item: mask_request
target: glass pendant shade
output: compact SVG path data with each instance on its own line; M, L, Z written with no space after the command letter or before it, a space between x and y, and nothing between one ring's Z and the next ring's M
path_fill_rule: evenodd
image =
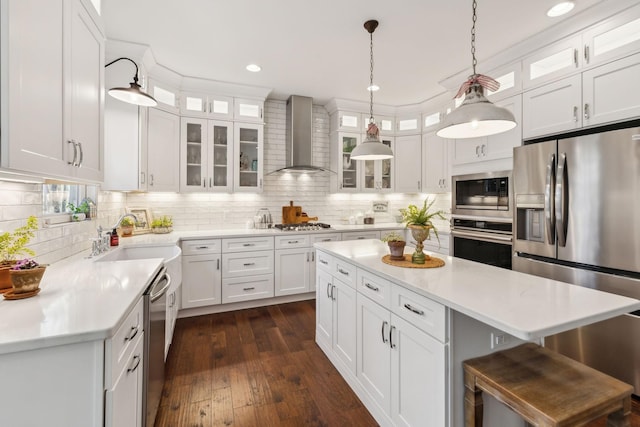
M394 158L391 148L381 142L377 136L367 134L366 139L360 144L355 147L351 153L350 158L354 160L381 160Z
M113 88L108 91L109 95L121 101L137 105L151 107L158 105L154 98L140 90L140 86L136 82L131 82L129 88Z
M514 116L509 110L497 106L492 103L484 96L483 87L479 84L472 84L466 92L465 99L461 105L445 117L441 127L436 133L436 135L444 138L455 139L460 139L480 137L501 133L513 129L516 125Z

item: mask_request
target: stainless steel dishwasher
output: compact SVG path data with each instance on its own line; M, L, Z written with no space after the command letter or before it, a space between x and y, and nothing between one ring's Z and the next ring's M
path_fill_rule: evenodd
M144 294L144 328L145 336L143 365L144 369L143 380L143 425L153 427L161 397L164 381L164 358L166 311L166 295L171 283L171 278L167 272L167 268L163 266Z

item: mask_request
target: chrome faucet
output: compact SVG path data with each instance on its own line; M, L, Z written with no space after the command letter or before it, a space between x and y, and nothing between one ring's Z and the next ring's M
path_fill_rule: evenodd
M129 217L133 219L135 225L138 226L139 224L138 218L134 215L130 213L125 213L127 214L124 214L118 219L116 223L112 228L113 229L117 228L125 217Z

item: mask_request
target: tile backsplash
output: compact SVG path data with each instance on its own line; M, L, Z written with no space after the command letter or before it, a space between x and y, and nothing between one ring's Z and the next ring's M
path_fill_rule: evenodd
M36 252L38 262L51 263L83 251L89 252L91 238L96 236L96 228L99 224L108 229L124 211L125 207L148 207L154 216L163 215L173 215L175 230L204 230L244 228L259 208L269 208L275 223L281 221L281 209L292 200L310 216L317 216L321 222L337 224L348 222L349 217L372 209L372 201L388 201L389 209L387 215L377 214L377 222L393 220L399 209L411 203L420 205L427 195L391 193L386 194L362 193L357 194L333 193L329 191L330 173L323 173L299 175L268 173L285 166L285 125L286 105L284 101L269 100L265 103L264 156L264 192L259 194L221 193L140 193L100 192L98 198L98 220L64 224L39 229L30 247ZM0 232L11 231L24 223L29 215L42 216L42 185L0 181ZM313 106L314 127L313 162L316 166L330 167L329 116L323 106ZM436 199L435 208L449 212L451 204L450 194L431 195ZM437 221L436 226L442 230L449 230L448 221Z

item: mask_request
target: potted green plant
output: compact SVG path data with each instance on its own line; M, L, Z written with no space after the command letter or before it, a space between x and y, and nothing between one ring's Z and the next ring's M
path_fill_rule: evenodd
M42 278L45 272L47 265L43 264L39 264L33 259L27 258L19 261L9 270L14 294L37 293Z
M161 234L168 233L172 231L173 221L171 216L166 215L154 219L151 223L151 229L153 233Z
M399 209L402 216L402 222L411 230L412 236L416 241L416 249L412 257L412 262L418 264L424 264L426 260L430 259L427 255L422 252L423 248L423 241L430 238L430 233L432 229L439 243L439 237L437 229L433 223L433 219L437 219L446 220L444 211L440 210L431 210L435 202L435 198L429 202L428 196L424 202L422 208L418 208L416 205L410 204L407 208Z
M123 217L120 223L120 229L124 238L132 235L134 227L134 222L131 218L127 217Z
M71 213L71 217L72 221L82 221L88 218L89 214L89 204L85 199L80 205L76 206L72 203L68 203L67 206Z
M35 255L34 251L26 246L35 235L35 232L38 228L38 222L36 216L29 216L26 224L17 228L12 232L5 232L0 235L0 292L4 292L12 288L9 270L16 263L16 259L21 255L26 254L31 256Z
M381 238L382 241L387 243L389 247L390 251L390 259L398 261L400 260L404 260L404 250L406 243L404 237L400 234L396 232L392 232L385 235Z

